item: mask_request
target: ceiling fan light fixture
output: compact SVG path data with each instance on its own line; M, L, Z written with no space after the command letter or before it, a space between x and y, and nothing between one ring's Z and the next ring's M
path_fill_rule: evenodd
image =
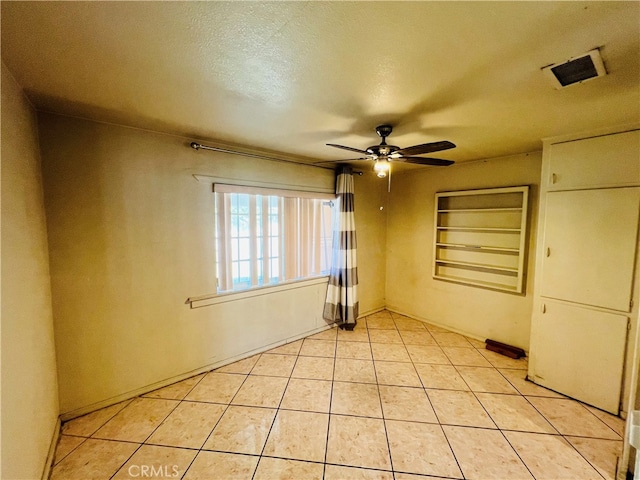
M379 178L385 178L390 170L390 164L388 160L376 160L373 169L376 174Z

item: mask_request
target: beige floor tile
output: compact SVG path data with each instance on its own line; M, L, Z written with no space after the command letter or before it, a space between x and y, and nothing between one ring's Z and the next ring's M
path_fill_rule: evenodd
M326 445L329 415L318 413L280 410L277 415L267 441L263 455L298 460L305 460L319 462L324 462Z
M203 448L209 450L215 450L238 453L253 454L259 455L261 453L276 413L276 409L237 406L232 405L228 408L207 440Z
M474 348L479 349L485 349L486 345L485 341L484 341L469 337L465 337L467 340Z
M591 465L596 468L601 475L607 480L615 480L616 467L618 460L622 455L622 449L623 445L622 441L606 440L578 437L565 437Z
M251 375L277 376L282 377L289 377L293 370L296 361L296 357L291 355L269 354L266 353L261 355L259 359L251 371Z
M521 432L503 431L504 435L533 475L536 480L602 480L600 474L575 450L561 436Z
M346 341L365 342L369 342L368 329L364 328L360 328L356 327L353 331L349 331L340 329L338 331L338 341Z
M371 343L371 347L374 360L402 362L412 362L406 348L403 344L393 344L375 343Z
M514 359L511 358L486 349L478 349L478 352L482 354L494 367L499 368L507 368L527 370L528 368L528 361L526 358Z
M178 401L161 399L143 398L140 397L135 399L94 434L93 437L97 438L137 442L143 442L164 420L176 407L179 403Z
M402 344L403 342L401 337L397 330L375 329L370 329L369 334L370 342L392 344Z
M399 331L410 331L427 332L424 322L406 317L400 317L398 318L394 318L394 320L396 327Z
M391 319L393 319L393 314L389 310L383 309L368 315L366 317L367 320L378 319L386 320Z
M526 379L527 371L519 369L506 369L498 368L499 372L523 395L548 397L559 398L565 398L564 396L546 388L540 386Z
M95 479L109 479L138 448L138 444L132 443L92 439L88 439L62 460L51 470L50 480L61 480L80 479L84 480Z
M249 374L254 366L260 358L259 354L235 362L219 368L214 371L220 373Z
M366 317L362 317L358 318L356 326L354 328L355 331L360 330L366 330L367 328L367 322ZM338 328L338 333L343 329Z
M461 347L442 347L442 349L453 365L470 366L491 367L491 365L475 348Z
M327 453L327 462L342 465L386 470L390 470L391 466L388 445L383 420L368 418L332 415L330 423Z
M386 471L349 467L333 465L326 465L324 480L394 480L393 473Z
M333 358L335 355L336 345L336 341L326 340L315 340L305 339L303 343L302 347L300 351L300 355L304 356L325 357L329 357Z
M175 410L171 413L146 442L151 444L200 449L203 444L226 409L226 405L196 402L181 402Z
M184 477L183 480L210 480L214 479L235 480L251 480L257 465L259 457L253 456L224 453L200 451Z
M337 337L338 328L337 327L333 327L308 337L307 338L315 340L328 340L335 341Z
M55 452L54 461L54 465L58 463L63 459L71 452L87 439L84 437L80 437L64 435L61 435L57 446Z
M402 473L395 472L395 480L443 480L444 477L427 476L414 474Z
M138 478L169 479L181 478L197 454L196 450L159 446L143 445L116 474L113 478L114 480Z
M258 376L250 375L236 394L231 402L233 405L256 406L261 407L278 408L288 382L289 378Z
M415 363L425 363L436 364L451 365L449 358L444 353L443 349L436 345L407 345L406 347L411 359Z
M442 347L473 347L467 340L464 336L456 333L444 331L431 331L432 335L438 344Z
M433 346L437 345L437 343L431 334L427 330L421 331L412 331L400 330L399 333L405 345L429 345Z
M372 384L345 382L334 382L331 403L331 414L353 415L357 416L382 418L382 411L380 403L380 397L377 385Z
M303 342L303 340L296 340L298 341L291 342L272 349L267 352L271 354L292 355L298 355Z
M340 358L346 358L370 360L372 359L371 347L370 347L369 343L361 342L355 342L341 341L337 343L336 356Z
M468 385L471 390L475 392L499 393L512 394L518 394L517 390L494 368L463 366L457 366L456 369Z
M478 401L473 393L462 391L436 390L428 390L427 393L437 416L441 424L487 428L496 428L495 424L482 406Z
M132 400L128 400L90 413L66 422L62 426L61 432L67 435L71 435L89 437L130 403Z
M513 395L482 393L476 393L476 396L496 424L501 429L541 433L547 433L556 434L558 433L544 417L537 412L525 398L519 395Z
M186 396L204 376L206 374L201 374L167 386L153 391L144 395L144 397L153 398L158 398L178 400L183 400Z
M583 404L587 409L617 433L620 437L624 437L625 427L625 421L619 417L615 416L611 414L598 409L589 405Z
M425 388L459 390L469 390L469 388L457 371L452 365L418 364L416 364L415 367Z
M533 405L561 434L566 435L598 438L616 440L621 440L620 436L581 404L574 400L568 399L547 398L539 397L526 397Z
M332 382L328 381L318 380L291 378L286 389L280 407L281 409L298 410L323 413L329 413L331 400Z
M423 388L416 388L380 385L379 389L382 405L383 414L385 419L433 423L437 423L437 419L430 402Z
M194 388L187 396L185 400L199 401L225 404L230 402L245 380L246 376L238 374L219 373L219 371L215 371L207 374Z
M486 480L523 479L533 480L534 479L500 431L475 428L448 426L443 426L443 429L465 478Z
M297 378L301 378L323 380L332 380L334 367L334 358L312 357L305 357L299 356L297 360L296 364L292 373L292 377Z
M377 382L381 385L391 385L413 387L421 387L422 384L414 366L412 363L406 363L379 361L374 362L377 378Z
M253 480L323 480L324 465L319 463L314 463L301 461L280 459L265 457L261 457Z
M431 424L387 420L386 424L392 461L394 470L402 472L429 475L433 475L458 478L462 478L460 470L440 426Z
M395 330L396 328L394 321L390 317L386 318L377 318L367 317L367 328L370 330Z
M425 322L425 325L430 333L453 333L448 330L444 328Z
M376 383L376 378L373 361L366 360L348 359L337 358L335 366L334 380L339 381L369 383Z

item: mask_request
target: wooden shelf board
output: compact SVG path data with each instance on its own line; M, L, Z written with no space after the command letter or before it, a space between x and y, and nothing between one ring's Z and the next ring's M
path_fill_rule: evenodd
M435 276L432 278L450 281L457 282L464 284L481 286L494 289L512 292L517 292L517 288L511 285L503 284L492 282L475 280L462 277L453 276L447 275L433 275Z
M501 207L497 208L481 208L459 209L439 209L437 213L486 213L495 212L522 211L522 208L518 207Z
M518 228L508 228L486 227L456 227L438 226L437 229L440 230L462 231L491 232L516 233L520 233L522 229Z
M471 262L465 262L452 260L436 259L436 263L441 264L454 265L463 267L467 267L478 268L497 271L503 272L516 273L518 272L518 268L501 266L488 264L483 264Z
M436 243L436 246L445 248L448 247L467 249L477 251L492 251L519 254L519 248L502 247L479 245L456 244L446 243Z

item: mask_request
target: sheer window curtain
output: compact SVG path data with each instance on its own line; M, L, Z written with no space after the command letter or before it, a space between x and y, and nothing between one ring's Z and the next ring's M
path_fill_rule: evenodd
M357 263L356 258L356 233L354 215L354 181L351 167L342 167L337 176L336 189L340 211L334 228L333 255L329 281L323 314L324 319L333 323L337 323L342 329L351 330L355 327L359 312Z

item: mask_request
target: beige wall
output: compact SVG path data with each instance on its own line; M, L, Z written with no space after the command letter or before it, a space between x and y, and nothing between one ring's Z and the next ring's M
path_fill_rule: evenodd
M528 349L532 303L536 218L541 162L541 153L533 153L451 166L446 168L433 168L415 169L395 175L392 182L387 231L386 303L388 308L482 339L489 338ZM434 280L432 276L434 209L434 196L436 192L512 186L530 185L530 208L526 295L517 295L442 281Z
M386 181L380 179L372 172L370 164L366 162L359 170L363 172L362 176L355 176L354 182L355 194L355 220L357 232L357 253L360 306L360 314L362 315L383 309L385 305L385 289L386 263L385 257L386 243L386 208L387 196Z
M135 393L150 386L308 332L327 325L321 317L326 285L315 285L192 309L185 302L186 298L215 293L214 208L210 181L196 181L193 175L199 175L334 189L334 173L330 170L190 149L191 139L46 114L39 115L48 226L61 407L61 413L76 412ZM364 207L358 214L363 230L359 240L376 246L372 255L363 247L363 258L374 258L363 267L366 272L384 273L383 252L376 241L366 242L367 235L383 235L383 224L366 227L372 213ZM384 306L383 287L362 282L362 311ZM366 179L355 180L364 197L370 195Z
M1 315L2 319L1 342L2 406L1 477L8 479L39 479L45 468L45 462L54 433L58 415L58 400L46 228L43 200L36 118L35 112L2 62L1 145L1 298Z

